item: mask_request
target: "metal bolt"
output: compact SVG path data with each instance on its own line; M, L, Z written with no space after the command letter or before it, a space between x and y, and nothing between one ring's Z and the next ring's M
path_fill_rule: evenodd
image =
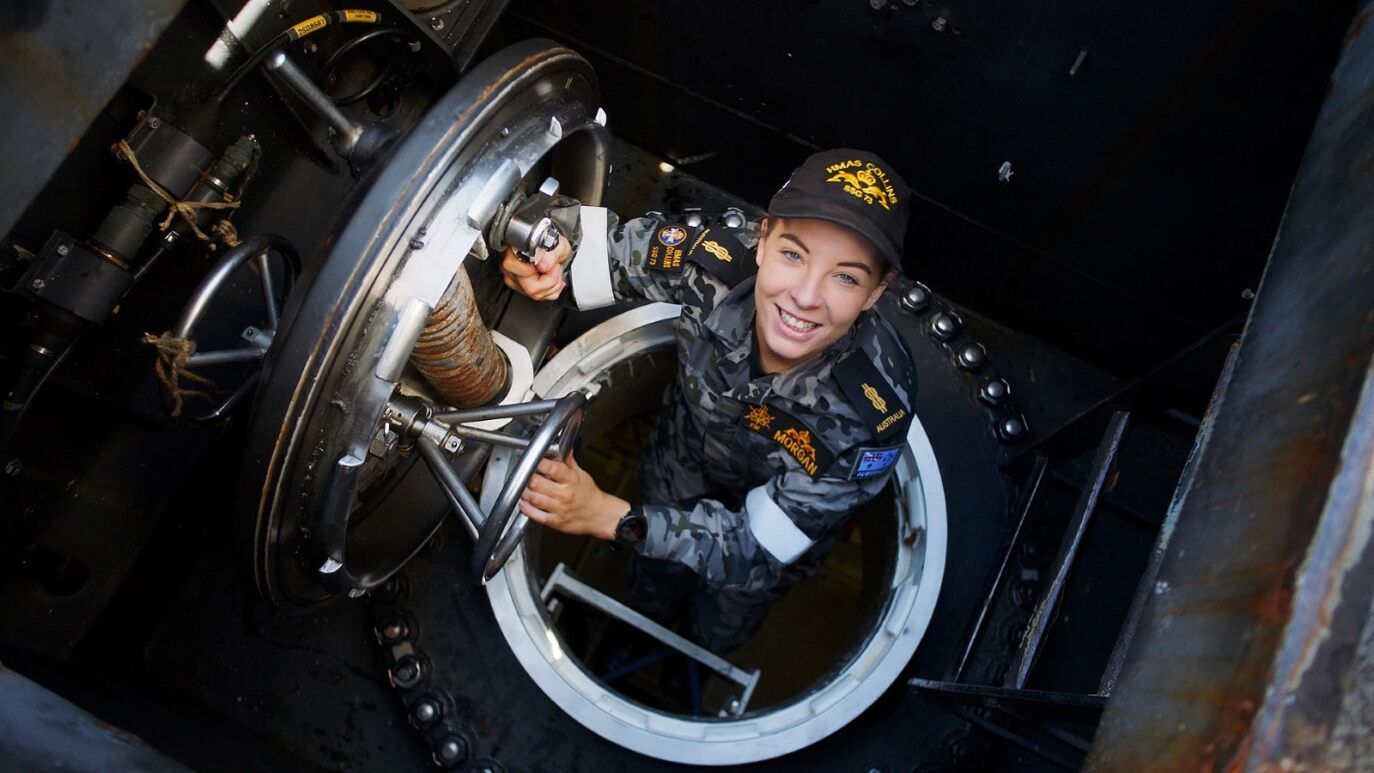
M9 476L16 476L20 474L23 466L21 460L15 457L7 462L4 467L4 473Z
M318 50L318 46L312 41L307 41L303 46L303 52L308 55L314 55Z
M409 246L412 250L420 250L424 248L425 244L424 240L418 237L410 239Z
M412 711L412 715L417 724L423 727L431 724L438 719L442 711L441 705L431 698L425 698L416 704Z
M460 446L460 440L456 437L449 437L444 442L444 448L450 452L456 452Z
M959 329L959 321L957 317L951 313L947 312L941 312L932 319L930 325L931 333L940 340L945 340L951 337L957 333Z
M31 285L32 289L37 290L42 290L45 286L45 281L40 278L36 278L32 280Z
M1014 173L1010 161L1004 161L999 167L997 171L997 179L1001 182L1009 182Z
M918 313L924 310L928 305L930 297L930 291L924 284L917 282L903 295L900 301L902 307L913 313Z
M995 406L1001 404L1010 393L1010 387L1007 381L1001 378L992 378L985 382L980 389L978 395L980 400L990 405Z
M420 682L421 670L420 664L414 657L406 656L397 661L392 667L391 676L393 684L398 688L407 689L413 687Z
M736 209L729 209L724 214L722 220L723 224L729 228L741 228L745 223L745 218L742 212Z
M408 42L408 47L411 52L417 53L422 50L422 45L421 41L417 40L412 40Z
M157 116L148 117L147 124L150 129L158 129L160 126L160 120Z
M429 21L431 29L437 32L443 30L445 26L444 20L438 16L433 16Z
M434 755L436 763L442 767L450 767L463 761L467 756L467 745L463 739L455 735L449 735L440 740L435 748Z
M959 366L966 370L975 371L983 365L986 360L986 350L981 344L974 342L970 342L961 348L957 357Z
M938 16L931 22L931 29L937 32L942 32L946 29L947 21L944 16Z
M1252 300L1256 297L1255 293L1251 288L1246 288L1242 290L1241 295L1242 299L1248 300Z
M511 131L509 127L503 127L500 132L501 137L507 137L510 135Z
M1001 439L1005 441L1012 442L1017 440L1024 435L1026 428L1023 420L1018 417L1010 417L1000 422L997 427L998 434Z
M382 625L380 632L381 638L387 642L397 642L407 637L409 633L408 626L404 618L393 618Z
M702 215L698 212L691 212L686 215L684 219L685 224L689 227L695 228L701 226L703 220Z
M871 8L875 10L879 10L883 8L887 5L887 0L870 0L869 4Z
M55 250L59 256L66 256L70 250L70 246L64 243L58 245Z

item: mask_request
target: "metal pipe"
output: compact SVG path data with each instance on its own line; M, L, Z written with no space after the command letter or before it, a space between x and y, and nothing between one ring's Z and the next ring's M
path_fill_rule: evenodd
M332 101L280 48L268 56L264 63L265 67L281 76L283 80L309 107L326 120L337 136L337 148L342 156L349 157L363 132L363 127L347 118Z

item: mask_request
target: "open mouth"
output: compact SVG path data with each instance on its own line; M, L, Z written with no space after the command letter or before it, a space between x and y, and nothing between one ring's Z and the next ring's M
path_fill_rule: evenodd
M805 320L789 313L778 306L778 318L784 331L798 337L808 337L819 327L818 323Z

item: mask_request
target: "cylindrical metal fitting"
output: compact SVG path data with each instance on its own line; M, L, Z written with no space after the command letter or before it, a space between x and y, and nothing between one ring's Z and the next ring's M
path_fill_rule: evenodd
M411 354L411 361L444 401L455 407L473 407L487 404L502 395L509 383L509 364L483 323L477 311L471 284L465 269L460 268L450 286L429 318Z

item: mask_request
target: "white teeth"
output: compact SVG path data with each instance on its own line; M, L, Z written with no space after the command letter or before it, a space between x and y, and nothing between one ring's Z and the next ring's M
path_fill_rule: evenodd
M806 321L796 317L779 308L780 317L786 326L798 332L808 332L816 327L817 323Z

